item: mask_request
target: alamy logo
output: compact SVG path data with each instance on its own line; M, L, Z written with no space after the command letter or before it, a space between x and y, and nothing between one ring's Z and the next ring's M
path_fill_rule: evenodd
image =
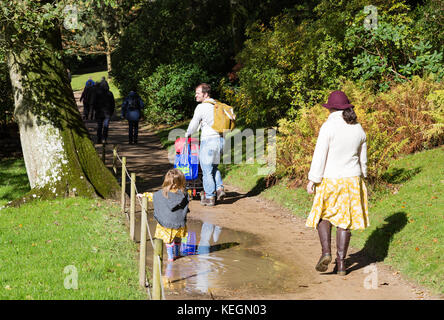
M64 268L64 274L69 274L65 277L64 281L64 285L65 289L69 290L72 289L78 289L78 272L75 266L71 265L69 265Z
M367 14L368 14L364 20L364 28L368 30L375 29L376 29L378 25L378 21L377 17L378 17L377 11L377 7L372 5L369 5L364 7L364 13Z
M63 24L65 28L65 29L70 30L78 29L79 28L78 19L78 11L77 6L73 5L66 5L63 10L64 16L65 16Z
M364 272L365 274L369 273L369 274L364 280L364 288L367 289L377 289L378 287L378 271L376 265L377 264L372 263L364 268Z

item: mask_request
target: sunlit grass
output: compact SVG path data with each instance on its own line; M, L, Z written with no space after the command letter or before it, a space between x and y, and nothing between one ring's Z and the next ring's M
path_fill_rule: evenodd
M78 91L83 90L88 79L89 79L90 76L94 82L100 82L103 76L107 79L108 72L106 71L101 71L99 72L88 73L82 74L75 74L72 76L72 80L71 84L73 91ZM110 90L113 94L115 99L117 100L121 99L120 92L116 86L114 85L112 81L108 81L108 82L110 86Z
M147 299L146 293L138 286L137 245L129 239L124 217L120 213L120 206L109 201L77 198L60 199L50 201L35 201L17 208L7 208L0 210L0 299L101 299ZM0 203L22 195L29 190L27 179L22 175L26 174L22 160L9 160L0 162L0 172L8 174L16 173L19 175L15 181L11 176L6 184L4 179L0 180ZM73 287L77 278L77 288ZM10 190L11 184L16 191Z

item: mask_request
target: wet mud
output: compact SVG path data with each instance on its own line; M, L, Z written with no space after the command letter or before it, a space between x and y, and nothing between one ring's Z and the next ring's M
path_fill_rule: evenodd
M272 257L267 253L260 250L262 240L254 234L234 230L216 225L210 222L189 219L187 225L189 236L195 235L195 241L182 247L184 255L173 262L167 262L166 253L164 249L162 274L163 278L164 294L167 299L186 299L195 298L214 299L225 295L242 294L245 290L252 294L274 294L293 291L297 284L297 280L300 276L294 266L290 266ZM147 253L147 263L151 267L153 252L152 247L148 244ZM149 222L151 234L154 234L156 222L151 216Z

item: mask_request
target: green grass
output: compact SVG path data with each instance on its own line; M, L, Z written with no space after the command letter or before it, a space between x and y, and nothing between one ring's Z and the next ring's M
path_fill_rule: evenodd
M365 248L378 260L382 260L410 278L434 289L438 292L444 293L444 156L444 149L440 147L435 149L409 155L393 163L387 172L400 181L398 193L387 195L370 204L369 212L371 226L364 231L356 233L352 245Z
M139 287L136 245L129 238L119 206L107 201L76 198L50 200L48 201L35 201L18 208L7 208L0 211L0 299L34 299L38 300L55 299L147 299L146 293ZM10 189L11 184L0 180L0 199L3 203L12 197L23 195L28 189L24 184L24 180L22 176L15 184L17 191L13 194ZM25 172L21 159L14 163L1 161L1 172ZM75 276L74 269L77 274L78 289L70 288L73 283L70 279ZM8 167L5 171L5 162Z
M78 91L83 90L86 82L89 78L90 77L96 82L100 81L102 77L106 77L107 79L108 73L107 71L101 71L99 72L88 73L82 74L75 74L72 76L72 80L71 84L73 91ZM110 91L113 93L114 97L116 100L116 105L121 103L121 101L119 101L123 98L120 96L120 92L116 86L114 85L112 81L109 82L110 87Z

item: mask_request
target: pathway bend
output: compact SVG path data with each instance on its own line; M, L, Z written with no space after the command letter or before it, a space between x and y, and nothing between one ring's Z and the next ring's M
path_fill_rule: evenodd
M226 201L214 207L202 207L197 200L191 201L189 219L214 224L225 230L230 230L252 235L261 241L253 241L221 251L226 255L225 262L230 260L230 250L253 250L259 253L260 257L269 257L277 262L275 266L285 266L286 270L294 270L294 276L285 279L279 278L279 284L286 290L254 290L254 284L240 286L214 287L206 293L197 294L188 291L178 290L179 286L174 286L165 292L167 299L287 299L291 300L310 299L335 299L382 300L388 299L405 300L428 299L443 299L444 297L434 295L424 288L406 280L399 273L383 263L376 263L376 290L369 287L371 273L366 273L371 261L353 248L349 248L349 262L353 263L352 272L343 277L332 273L333 263L326 273L319 273L313 269L320 255L320 246L316 231L305 227L305 220L293 214L288 210L258 196L250 196L233 186L226 186L228 197ZM139 143L135 145L128 145L127 121L116 118L111 121L105 163L108 167L112 167L112 145L118 144L119 156L126 156L128 171L137 173L137 188L139 192L158 190L162 183L164 174L173 166L168 160L167 150L162 149L161 143L155 134L142 125L139 131ZM197 256L178 259L174 263L176 268L189 266ZM95 137L96 123L92 119L85 122L92 137ZM257 272L257 280L265 276L252 265L244 267L246 273ZM136 236L140 229L140 213L138 212ZM97 152L101 154L102 144L96 144ZM234 281L244 275L231 275ZM335 240L332 236L333 254L335 249ZM77 102L81 92L75 92ZM280 267L273 267L278 274ZM151 248L147 245L148 255ZM238 263L234 260L228 263Z

